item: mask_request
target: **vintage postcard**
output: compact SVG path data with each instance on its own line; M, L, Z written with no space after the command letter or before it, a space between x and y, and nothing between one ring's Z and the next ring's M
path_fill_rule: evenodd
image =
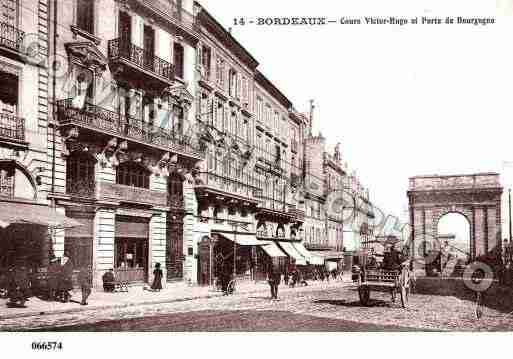
M384 339L392 332L510 332L513 328L513 256L511 190L513 183L513 153L511 145L513 62L513 1L504 0L341 1L151 0L0 0L0 341L8 343L15 333L29 332L31 336L19 337L28 353L63 353L83 338L93 341L97 332L139 333L133 340L144 340L148 332L191 338L194 333L254 333L241 341L251 343L257 332L289 334L287 340L305 332L318 339L320 333L379 332Z

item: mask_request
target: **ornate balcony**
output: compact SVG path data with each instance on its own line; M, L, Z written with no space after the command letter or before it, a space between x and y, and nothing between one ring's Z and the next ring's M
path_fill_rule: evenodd
M23 48L23 42L25 35L25 33L14 26L4 22L0 22L0 50L2 50L9 55L10 54L19 57Z
M163 192L146 189L118 184L109 183L101 181L97 183L96 192L96 198L100 200L116 200L124 202L160 206L167 206L168 202L168 197L166 192Z
M166 19L171 21L178 26L183 28L189 31L194 31L196 22L195 16L182 8L178 6L176 2L172 0L134 0L138 3L148 8L158 15Z
M129 42L129 40L122 38L117 38L108 42L108 48L109 60L112 65L117 66L113 72L133 81L137 79L140 81L142 86L146 87L150 86L162 89L173 85L174 79L174 65L158 57L150 50L141 48Z
M244 182L215 174L210 172L201 172L200 174L201 184L196 186L198 192L209 193L218 196L226 196L227 198L238 199L243 202L255 204L257 203L256 197L261 193L261 189Z
M16 144L25 144L25 120L22 118L6 114L0 114L0 141L13 143Z
M88 104L86 103L83 109L73 107L71 99L58 101L58 118L61 126L75 126L96 132L129 140L140 144L147 145L163 150L181 154L188 157L199 159L203 158L203 152L199 145L193 142L189 137L177 134L167 129L162 128L156 125L147 123L141 120L120 114L95 105Z

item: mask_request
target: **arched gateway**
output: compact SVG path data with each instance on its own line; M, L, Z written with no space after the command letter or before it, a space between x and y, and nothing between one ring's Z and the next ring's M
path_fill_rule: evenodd
M411 234L413 242L412 250L415 256L422 256L425 247L424 243L435 241L439 238L438 223L441 218L448 213L458 213L466 217L470 225L470 247L468 251L471 260L480 260L493 263L498 259L501 252L501 197L503 189L500 182L498 173L483 173L481 174L437 176L419 176L410 178L408 191Z

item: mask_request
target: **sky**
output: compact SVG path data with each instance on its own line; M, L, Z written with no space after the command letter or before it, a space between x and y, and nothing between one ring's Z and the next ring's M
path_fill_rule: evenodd
M512 118L513 48L510 35L513 31L513 0L355 0L333 1L267 0L253 1L231 0L201 0L201 4L226 28L232 27L232 33L260 63L260 70L284 92L300 111L308 111L308 100L314 98L316 105L314 132L321 131L331 145L341 142L341 154L351 169L355 169L363 184L369 188L372 201L385 212L407 220L407 195L408 178L416 175L500 172L504 188L513 187L513 155L509 122ZM368 16L441 17L495 17L497 23L486 26L464 25L331 25L324 27L234 25L233 19L243 17L255 19L260 16L328 16L333 19Z

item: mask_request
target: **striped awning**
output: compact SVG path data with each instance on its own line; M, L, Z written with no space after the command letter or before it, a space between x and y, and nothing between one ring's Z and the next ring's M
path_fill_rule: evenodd
M273 242L269 241L268 244L263 245L262 248L270 257L278 258L283 257L287 257L287 255Z
M287 253L287 255L295 260L296 265L307 265L306 257L305 259L294 247L292 243L288 242L278 242L279 246Z
M316 265L323 265L324 263L324 257L320 256L319 256L305 248L303 244L299 242L294 242L296 243L292 243L293 247L306 259L309 264Z
M230 233L224 233L214 232L217 234L225 238L242 246L257 246L266 244L267 242L263 241L259 241L254 234L244 234L236 233L238 234Z

